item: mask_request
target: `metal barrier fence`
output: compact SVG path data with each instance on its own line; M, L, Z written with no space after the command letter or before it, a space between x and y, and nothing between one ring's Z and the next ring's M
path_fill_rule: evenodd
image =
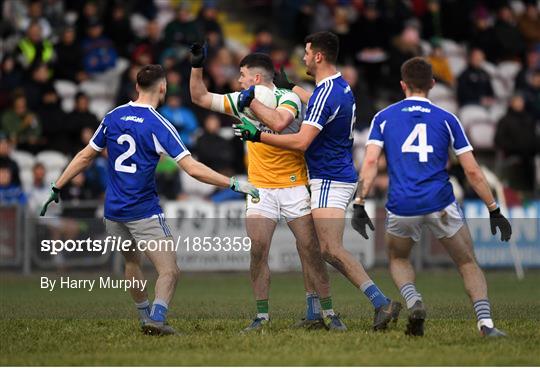
M120 273L122 268L122 258L119 252L65 251L53 255L40 249L43 239L74 240L103 240L107 236L102 218L102 202L98 201L62 202L63 217L41 218L29 215L22 206L0 206L0 269L29 273L33 270L75 269L80 270L97 270ZM210 243L217 236L246 238L244 216L245 205L244 201L234 201L217 204L201 200L163 202L162 206L172 233L179 240L177 252L180 269L191 271L247 270L249 266L249 251L233 253L214 248L207 252L202 246L195 250L189 241L197 237ZM463 205L464 213L475 244L475 250L480 264L486 267L513 267L515 259L508 246L491 235L485 206L479 201L466 201ZM540 267L540 201L533 201L523 206L508 209L513 225L513 235L520 263L527 267ZM367 209L374 221L376 229L369 240L364 240L350 226L350 221L346 221L344 240L345 247L368 268L377 265L385 265L387 261L387 251L384 239L385 227L385 210L382 203L371 201L367 204ZM301 270L293 236L283 221L275 231L270 257L270 266L273 271ZM422 239L413 251L414 264L418 268L450 265L452 261L443 247L428 231L424 231Z

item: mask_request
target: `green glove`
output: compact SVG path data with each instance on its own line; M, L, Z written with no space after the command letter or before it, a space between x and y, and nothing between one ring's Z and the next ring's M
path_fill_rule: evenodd
M250 183L246 181L240 181L234 176L230 178L230 187L233 191L250 195L254 198L259 198L259 192L257 188Z
M239 137L243 140L246 140L256 142L260 142L261 131L257 129L257 127L246 118L242 116L241 120L243 124L237 124L233 125L235 135Z
M55 203L59 203L59 195L60 189L56 188L54 184L55 183L51 184L51 190L50 195L48 199L42 207L40 214L40 216L44 216L47 210L49 204L54 201Z

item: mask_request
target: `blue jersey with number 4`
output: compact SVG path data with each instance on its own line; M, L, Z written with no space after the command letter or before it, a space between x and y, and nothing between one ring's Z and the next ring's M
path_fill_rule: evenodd
M355 117L355 98L348 83L338 73L320 81L309 100L303 123L314 126L320 131L305 152L305 157L310 179L323 179L350 183L357 181L357 173L354 166L352 156L352 129Z
M450 146L457 155L473 150L461 124L456 116L433 104L427 99L419 97L411 97L390 106L376 114L372 121L367 144L373 144L383 147L386 156L389 178L389 188L387 209L393 213L403 216L413 216L426 214L441 210L456 200L453 191L446 168Z
M162 153L166 154L178 161L189 153L174 126L159 114L152 106L130 102L113 110L106 115L89 143L95 150L100 151L107 147L109 173L105 199L105 219L123 222L133 221L153 216L162 212L157 194L155 180L155 169Z

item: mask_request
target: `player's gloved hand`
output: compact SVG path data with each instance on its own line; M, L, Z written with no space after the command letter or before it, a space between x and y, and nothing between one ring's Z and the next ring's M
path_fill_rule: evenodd
M193 68L202 68L207 55L207 44L205 43L202 45L198 43L195 43L191 45L191 64Z
M50 195L48 199L44 204L41 209L40 216L44 216L47 210L49 204L54 201L55 203L59 203L59 195L60 189L56 188L54 184L51 184L51 190Z
M230 178L230 187L233 191L250 195L254 198L259 198L259 192L257 188L255 187L250 183L246 181L240 181L234 176Z
M501 234L501 241L506 241L510 240L512 232L511 224L510 223L500 211L499 207L494 210L490 212L490 223L491 231L492 235L496 235L496 229L498 228Z
M240 112L243 112L245 108L250 106L251 103L255 97L255 87L254 85L242 91L241 91L239 96L238 97L238 101L237 105Z
M233 125L234 130L234 134L239 137L243 140L246 140L254 142L260 142L261 131L257 129L257 127L246 118L242 117L241 119L242 123Z
M290 81L284 69L283 65L282 65L279 72L275 75L274 79L274 83L278 88L282 88L292 90L292 88L296 85Z
M368 225L372 231L375 230L374 226L371 221L363 205L357 204L353 204L354 212L351 222L352 225L355 230L366 239L369 239L366 229L366 225Z

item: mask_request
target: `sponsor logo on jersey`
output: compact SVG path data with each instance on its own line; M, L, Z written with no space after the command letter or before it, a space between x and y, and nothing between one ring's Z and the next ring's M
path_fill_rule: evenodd
M428 108L427 108L420 106L409 106L411 107L406 107L401 110L401 111L408 112L420 111L421 112L429 113L432 111Z
M131 115L133 116L122 116L120 119L124 121L132 121L138 123L143 123L144 119L144 118Z

